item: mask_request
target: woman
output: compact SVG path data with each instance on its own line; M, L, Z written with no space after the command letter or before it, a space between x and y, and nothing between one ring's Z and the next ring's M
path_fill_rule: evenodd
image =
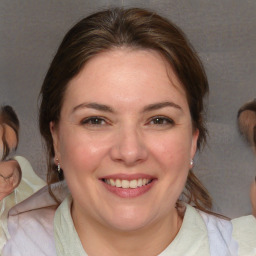
M140 9L111 9L94 14L82 20L67 33L52 62L41 89L40 130L46 141L48 152L48 181L52 198L45 189L40 191L31 198L14 208L10 213L9 229L12 236L3 251L2 255L159 255L237 255L239 249L240 255L252 255L256 242L252 234L256 227L255 219L251 216L233 223L234 230L232 238L232 223L210 213L211 199L206 190L192 172L194 154L202 145L205 140L206 132L203 120L203 97L208 93L208 84L202 64L183 34L176 26L156 14ZM242 221L249 228L243 233L239 226ZM64 178L70 192L66 191L64 182L53 183ZM68 194L60 206L53 200L60 201ZM240 239L243 246L237 247Z
M24 157L16 156L10 159L10 155L17 149L19 138L19 121L15 112L11 106L5 105L0 108L0 150L1 154L0 169L0 251L1 251L9 236L7 225L7 217L9 209L19 202L23 201L45 185L45 182L35 174L29 162Z
M256 155L256 99L254 99L254 100L250 102L245 104L239 109L237 119L238 117L238 126L241 133L246 139L249 143L252 148L253 151ZM251 194L251 199L253 214L256 218L256 177L255 179L252 183L251 187L251 191L250 196Z

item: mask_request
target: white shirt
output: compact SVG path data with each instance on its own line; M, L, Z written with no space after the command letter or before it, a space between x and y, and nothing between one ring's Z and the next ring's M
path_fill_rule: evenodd
M48 195L46 187L27 200L16 206L11 210L8 226L11 236L11 238L3 249L2 256L87 256L82 245L74 226L70 211L70 207L72 200L71 196L68 196L57 209L56 202ZM176 237L169 245L159 256L240 256L256 256L256 219L252 216L243 217L230 221L224 220L197 210L193 206L187 205L182 225ZM55 184L55 193L64 196L63 188L61 184ZM34 210L31 211L31 205Z

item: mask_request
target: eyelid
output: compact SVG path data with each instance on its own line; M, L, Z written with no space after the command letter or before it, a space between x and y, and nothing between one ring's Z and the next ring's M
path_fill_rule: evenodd
M98 126L100 126L105 125L110 123L105 117L101 116L88 116L90 117L83 118L80 123L83 125ZM94 120L97 119L102 122L102 121L106 123L103 124L98 124L88 123L93 120Z
M175 123L173 119L169 117L161 115L157 115L159 116L154 116L149 119L146 123L146 124L150 124L150 122L156 120L156 119L160 119L168 122L165 124L152 124L155 125L174 125Z

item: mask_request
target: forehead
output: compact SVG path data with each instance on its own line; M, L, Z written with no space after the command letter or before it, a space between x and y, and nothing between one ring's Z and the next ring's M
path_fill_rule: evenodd
M121 48L101 53L89 60L76 77L73 78L69 83L65 94L64 103L65 105L65 100L72 98L79 101L84 99L93 98L104 101L108 96L108 100L117 100L119 97L123 101L131 101L131 103L138 99L149 97L149 101L158 96L163 98L168 96L179 97L186 101L185 93L182 85L171 67L163 57L158 52L151 50L136 50L128 48Z

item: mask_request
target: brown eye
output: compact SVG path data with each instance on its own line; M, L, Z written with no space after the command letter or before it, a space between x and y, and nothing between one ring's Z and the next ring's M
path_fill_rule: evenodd
M84 125L91 125L96 126L105 125L106 123L106 122L103 118L99 117L90 117L88 118L87 118L81 121L83 122L80 122Z
M157 116L159 117L155 117L150 120L149 124L156 125L173 125L174 123L175 122L171 119L166 117Z

